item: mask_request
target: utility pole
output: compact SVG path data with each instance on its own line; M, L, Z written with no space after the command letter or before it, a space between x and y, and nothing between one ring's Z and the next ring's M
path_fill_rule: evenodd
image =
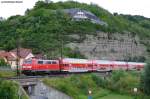
M60 44L60 70L61 72L61 67L63 64L62 65L63 55L63 44L64 40L63 42L64 33L64 29L62 25L62 21L61 20L63 15L61 11L62 10L57 10L56 13L57 13L57 17L58 21L57 22L58 26L57 29L58 27L57 33L58 31L58 37Z
M20 72L19 67L20 63L19 65L20 59L20 38L17 34L16 36L16 53L17 57L16 61L17 71L17 76L20 76Z

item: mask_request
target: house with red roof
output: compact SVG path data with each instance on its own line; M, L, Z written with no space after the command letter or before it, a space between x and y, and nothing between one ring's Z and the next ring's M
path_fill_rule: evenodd
M8 52L4 51L0 51L0 58L4 59L5 61L6 62L10 64L12 69L16 69L17 65L17 57L19 61L18 64L19 62L19 66L21 66L22 65L24 60L29 59L34 57L34 56L31 49L21 48L17 49L19 50L15 49L14 49Z
M23 48L19 48L18 50L16 49L11 50L9 53L14 57L15 57L16 61L18 56L19 62L20 67L23 63L24 61L24 60L33 58L34 56L31 49ZM16 64L14 65L15 64L10 65L13 67L11 68L16 68ZM17 52L18 52L18 53L17 54ZM15 61L15 63L16 63L16 62Z

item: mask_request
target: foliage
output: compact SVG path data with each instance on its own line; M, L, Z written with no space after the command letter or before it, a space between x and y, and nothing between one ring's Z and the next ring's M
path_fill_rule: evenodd
M8 80L0 80L0 99L29 99L28 95L26 95L26 94L23 90L23 88L22 90L21 87L19 91L19 84L16 82ZM22 93L20 97L19 96L18 92L21 91L21 93Z
M53 58L57 56L60 56L60 52L61 46L71 42L78 41L79 43L79 40L75 40L70 38L68 35L74 34L78 34L82 39L80 41L81 43L84 39L86 34L90 34L94 35L95 34L99 31L110 32L108 33L113 33L117 32L122 33L130 32L134 35L138 35L143 39L148 39L150 36L149 31L150 33L150 27L149 29L150 21L148 18L137 16L130 16L120 15L116 14L114 15L110 13L106 10L102 8L97 5L90 5L83 3L73 2L75 1L58 2L56 3L52 2L48 4L43 2L44 1L38 1L33 9L27 10L24 16L22 16L18 15L9 17L7 20L0 21L0 49L8 50L8 51L15 48L17 40L19 40L19 42L22 47L34 49L33 50L34 53L43 53L50 57L48 58ZM72 18L61 10L64 9L68 9L71 8L78 8L86 10L91 12L95 14L100 20L104 21L109 25L107 26L103 26L96 24L94 24L88 21L72 21ZM67 54L63 56L67 56L71 54ZM74 56L77 57L82 57L82 55L80 56Z
M143 85L145 94L150 95L150 64L149 60L146 66L145 66L143 78Z
M128 73L124 71L120 70L121 71L113 71L112 76L107 78L102 78L95 75L92 76L93 80L100 86L104 88L106 88L119 93L126 94L133 94L133 91L132 91L134 87L138 87L139 89L139 83L140 85L139 80L139 78L133 73L128 72Z
M18 87L18 84L17 83L5 80L6 81L1 81L0 84L0 98L3 99L18 99L18 89L17 91Z
M128 97L129 99L133 97L131 96L121 95L113 92L109 90L107 90L108 87L106 87L107 86L109 85L105 84L105 82L100 82L104 80L101 77L94 74L86 74L82 75L73 75L69 77L61 78L50 78L52 79L46 78L42 81L47 85L51 87L53 87L67 94L72 97L74 98L72 99L87 99L89 89L90 90L92 90L92 95L94 99L108 99L105 97L110 97L111 94L113 99L113 97L115 98L117 96L121 98L119 99L124 99L126 96L126 98ZM106 89L102 89L104 88Z
M10 66L5 62L5 60L0 58L0 67L4 66L6 67Z
M83 56L77 48L75 50L71 50L71 49L66 47L67 48L64 48L63 52L64 50L63 54L65 57L74 58L85 58L84 55Z

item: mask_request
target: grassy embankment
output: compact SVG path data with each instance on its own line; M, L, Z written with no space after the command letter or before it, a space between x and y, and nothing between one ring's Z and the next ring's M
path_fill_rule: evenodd
M47 78L43 80L45 84L51 87L53 87L73 97L73 99L87 99L88 94L88 90L92 90L92 93L93 99L133 99L135 96L133 90L134 86L138 88L137 99L149 99L148 97L146 98L142 93L140 90L141 85L140 84L140 74L139 74L135 72L131 72L117 71L112 73L112 76L108 77L109 78L103 79L102 77L95 74L76 75L73 75L69 77L61 78L50 78L52 79Z
M0 78L11 77L12 77L16 76L16 72L14 71L6 71L0 70Z

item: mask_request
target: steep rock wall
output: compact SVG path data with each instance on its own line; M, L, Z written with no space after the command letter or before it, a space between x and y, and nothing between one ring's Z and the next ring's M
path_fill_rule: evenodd
M70 43L66 45L74 50L77 50L81 52L85 57L95 59L101 59L118 60L127 60L129 58L138 57L142 57L147 54L146 49L146 48L142 43L141 45L139 37L130 33L126 33L122 34L118 33L106 33L100 32L95 35L86 35L83 41L82 42L74 43ZM77 35L71 35L70 37L74 38L72 39L81 40L79 39L84 38Z

